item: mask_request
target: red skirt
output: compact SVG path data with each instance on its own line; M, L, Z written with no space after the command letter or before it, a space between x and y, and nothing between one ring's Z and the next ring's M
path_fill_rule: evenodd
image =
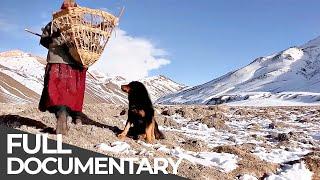
M44 86L39 105L39 110L44 112L45 110L53 111L54 108L61 106L66 106L70 110L77 112L82 112L84 96L85 89L86 73L87 69L80 67L76 67L66 64L47 64L46 69L44 81Z

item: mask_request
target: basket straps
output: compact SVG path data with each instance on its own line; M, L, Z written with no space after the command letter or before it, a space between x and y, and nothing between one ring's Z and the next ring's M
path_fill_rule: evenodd
M50 34L51 36L53 32L53 28L52 30L54 24L54 20L53 17L52 17L50 29Z

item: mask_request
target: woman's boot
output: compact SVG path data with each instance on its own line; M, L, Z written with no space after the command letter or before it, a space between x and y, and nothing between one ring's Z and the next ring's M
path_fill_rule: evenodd
M60 107L56 114L57 121L56 128L56 134L68 135L67 134L68 130L67 121L68 114L66 109L65 107L61 107L61 109Z
M69 114L72 118L72 123L76 124L77 125L82 125L82 121L83 117L82 118L83 115L82 114L84 113L71 111Z

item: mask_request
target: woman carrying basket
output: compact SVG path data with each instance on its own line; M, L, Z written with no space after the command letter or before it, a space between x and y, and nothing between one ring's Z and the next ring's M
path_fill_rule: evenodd
M86 74L87 68L85 68L80 64L76 62L69 52L69 50L60 34L59 30L50 23L43 28L43 33L41 37L40 44L48 49L47 62L44 79L44 86L39 105L39 110L43 112L48 111L55 114L57 119L56 128L56 133L66 135L68 131L67 121L67 117L71 116L74 123L79 123L81 120L85 88ZM65 0L60 9L65 9L71 7L75 7L78 5L72 0Z

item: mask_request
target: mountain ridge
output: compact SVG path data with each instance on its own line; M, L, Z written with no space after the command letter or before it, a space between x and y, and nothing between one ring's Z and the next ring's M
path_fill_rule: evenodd
M0 75L1 80L0 87L0 102L5 103L23 103L38 102L42 91L45 67L46 62L44 58L27 53L20 50L12 50L10 51L0 52ZM121 91L120 86L121 85L128 82L125 78L118 76L112 77L96 70L92 70L90 69L87 75L85 98L85 103L102 103L125 104L127 103L127 95ZM140 80L145 84L150 93L150 97L154 100L162 96L179 90L185 86L177 83L164 76L156 76ZM148 82L152 80L153 84ZM160 89L163 91L155 91Z
M168 95L157 100L159 104L218 104L261 99L262 100L283 100L284 104L287 100L305 103L318 103L320 100L320 83L318 79L320 79L320 36L300 46L294 46L279 52L268 56L256 58L250 64L203 84Z

